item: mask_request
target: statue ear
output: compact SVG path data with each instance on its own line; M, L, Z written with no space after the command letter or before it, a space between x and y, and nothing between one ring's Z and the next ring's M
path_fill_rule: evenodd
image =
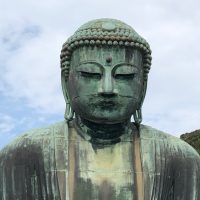
M142 106L144 101L145 95L146 97L147 83L147 78L145 78L143 84L143 89L141 98L140 109Z
M135 123L138 127L139 127L142 121L142 105L146 94L147 86L147 77L144 81L143 85L143 89L141 99L139 106L136 110L134 114L133 115Z
M67 70L66 68L62 68L61 71L61 82L63 95L66 103L69 102L68 94L67 87L68 76L67 72L66 74Z
M67 121L68 121L72 120L74 115L74 111L73 111L71 106L69 97L68 93L68 89L67 84L69 73L69 69L63 68L61 72L61 81L63 94L66 104L65 114L64 117L66 120Z

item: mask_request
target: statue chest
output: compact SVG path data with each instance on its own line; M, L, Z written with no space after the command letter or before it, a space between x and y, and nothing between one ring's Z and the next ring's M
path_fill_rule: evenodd
M69 187L69 191L71 198L76 200L83 199L83 195L85 200L90 199L97 200L95 199L100 199L104 200L109 199L134 199L135 194L134 175L133 145L132 141L121 142L113 145L109 145L98 147L94 146L89 142L85 140L76 139L72 137L69 141L69 149L68 153L69 161L68 177Z

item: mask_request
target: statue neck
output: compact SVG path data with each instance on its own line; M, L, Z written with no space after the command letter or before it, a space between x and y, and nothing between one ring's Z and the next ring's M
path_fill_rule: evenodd
M130 133L131 129L132 130L130 121L126 121L121 123L111 124L101 124L89 121L78 116L79 117L76 117L74 122L75 124L75 126L80 135L91 142L94 143L99 144L97 143L106 144L110 144L117 143L121 141L121 137L122 135Z

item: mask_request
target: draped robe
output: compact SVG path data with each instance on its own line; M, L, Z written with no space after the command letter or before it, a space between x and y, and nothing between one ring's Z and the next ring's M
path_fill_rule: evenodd
M134 199L143 200L200 200L200 157L194 149L182 140L145 125L141 125L138 136L135 129L121 137L118 143L107 145L101 145L93 144L78 133L72 123L60 122L45 128L39 129L35 129L19 137L0 152L0 199L5 200L109 200L130 200Z

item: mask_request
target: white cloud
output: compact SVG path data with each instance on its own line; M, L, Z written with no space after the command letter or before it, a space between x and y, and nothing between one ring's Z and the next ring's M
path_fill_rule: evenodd
M199 8L200 4L198 0L186 1L162 1L154 0L150 2L126 0L117 2L113 0L108 1L104 0L94 1L90 0L82 1L65 1L45 0L40 2L20 0L12 1L8 0L3 2L1 9L0 19L1 23L0 32L1 39L0 59L1 63L0 72L0 90L11 98L21 98L25 99L28 105L32 108L48 114L64 113L64 102L61 91L60 82L59 56L62 43L83 23L91 19L105 17L117 18L123 20L131 25L142 35L149 41L153 51L153 63L149 78L149 85L147 95L144 106L144 118L146 122L163 130L174 133L179 133L199 128L200 110L199 102L200 96L200 79L199 81L200 50L198 38L200 34L200 24L199 20L200 16Z
M49 36L45 37L41 36L39 38L35 38L25 43L19 50L15 52L12 56L7 62L6 71L2 80L6 83L7 87L5 92L11 96L18 98L23 97L27 98L29 104L33 107L49 112L56 112L60 111L63 107L64 103L61 94L60 84L59 77L60 73L59 58L59 52L60 48L59 44L56 38L53 42L49 42L53 39ZM56 106L54 106L56 101Z
M1 114L0 112L0 120L1 118L0 123L0 134L4 134L10 132L14 129L15 125L15 121L14 120L11 116L5 114Z

